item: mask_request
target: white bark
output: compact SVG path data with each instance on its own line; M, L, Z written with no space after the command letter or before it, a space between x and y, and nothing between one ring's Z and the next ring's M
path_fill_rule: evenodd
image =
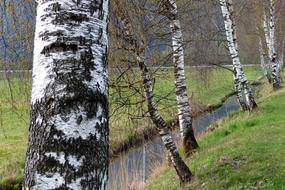
M262 44L262 39L263 38L259 37L259 47L260 61L260 65L264 75L267 79L270 84L271 80L271 77L269 73L268 72L268 58L266 53L264 49L263 42Z
M124 37L127 42L129 46L135 46L136 60L141 71L141 77L143 85L145 97L147 101L148 110L151 118L154 124L158 130L163 143L166 149L167 153L171 160L171 162L176 171L181 183L185 183L190 182L192 178L192 174L188 167L182 159L170 133L170 127L165 121L159 113L154 99L152 80L151 75L146 65L145 60L145 49L144 44L142 40L138 40L134 35L133 29L131 25L127 16L122 13L116 13L120 19L122 23Z
M159 131L159 133L165 146L167 151L167 155L168 155L171 161L171 162L175 169L179 178L180 178L181 183L187 183L191 181L192 179L192 174L188 167L182 159L179 154L179 152L174 142L170 132L170 127L161 116L158 111L157 108L156 104L154 100L154 96L152 86L152 79L150 75L149 71L143 60L144 60L141 56L138 61L139 61L139 65L142 72L142 77L145 94L148 103L148 107L153 123L155 124Z
M237 97L243 108L243 103L244 101L240 99L243 95L242 96L242 91L246 99L247 109L253 110L256 106L256 105L252 91L246 76L243 70L243 68L240 62L238 48L237 42L236 27L233 16L233 9L232 0L220 0L221 8L224 19L226 34L230 55L232 59L234 72L234 79L235 83L241 83L239 84L235 84L236 89L237 93ZM242 88L243 89L238 89L238 88Z
M270 57L274 56L275 53L276 55L275 44L275 32L276 28L275 23L275 0L270 0L270 13L269 30L269 47Z
M108 0L97 1L87 0L78 1L68 0L38 0L34 50L33 71L32 102L32 115L30 127L29 145L25 170L25 180L23 186L24 190L43 189L105 189L108 177L108 104L107 100L108 90L108 77L106 60L108 41L107 36Z
M262 41L260 37L259 42L259 46L260 60L260 64L262 69L264 73L264 76L268 75L267 74L267 70L265 62L265 58L266 54L265 55L264 49L262 45Z
M176 2L175 0L165 0L164 4L166 15L170 21L170 25L172 32L172 43L173 51L174 71L175 75L176 95L177 102L178 108L178 112L180 131L182 138L186 154L188 154L195 149L198 148L198 145L194 135L192 124L192 119L189 101L189 98L187 94L187 89L185 73L184 60L184 54L183 39L180 21L179 22L178 16L178 12Z
M264 33L267 47L268 51L268 57L271 58L272 56L271 57L272 50L270 49L271 47L271 43L269 30L269 26L268 26L269 24L267 16L265 12L264 11L263 23Z
M283 68L284 62L284 51L285 39L285 35L282 40L281 47L280 48L280 52L278 53L279 57L279 65L280 69L279 70L283 72L283 70L284 66Z
M280 68L276 50L275 47L276 47L275 38L276 25L275 20L275 0L270 0L270 11L269 30L269 41L268 45L270 60L271 60L272 74L272 80L273 88L276 89L280 88L281 77L280 76ZM267 18L266 15L265 18Z

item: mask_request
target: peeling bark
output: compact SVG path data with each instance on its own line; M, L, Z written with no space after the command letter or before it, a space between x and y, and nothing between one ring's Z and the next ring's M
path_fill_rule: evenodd
M108 102L107 98L108 94L107 51L108 42L107 35L108 0L84 0L80 1L66 0L38 0L34 53L31 117L29 141L23 189L27 190L40 189L105 189L108 177Z
M175 0L164 0L163 3L164 14L170 21L170 25L172 32L172 40L173 54L174 70L176 90L176 96L178 108L178 112L180 131L182 138L185 153L188 156L196 149L199 147L197 142L195 138L192 123L192 119L191 110L187 93L187 89L185 71L183 39L181 27L180 22L178 18L178 12L176 2Z
M237 42L236 27L233 16L233 9L232 0L220 0L221 7L225 25L226 35L227 38L230 55L232 59L233 64L234 76L235 89L237 94L237 98L240 103L240 104L243 109L252 110L257 107L257 105L254 98L253 93L246 76L243 70L243 68L240 62ZM240 99L244 96L245 96L245 100ZM246 107L244 104L244 101L246 103Z

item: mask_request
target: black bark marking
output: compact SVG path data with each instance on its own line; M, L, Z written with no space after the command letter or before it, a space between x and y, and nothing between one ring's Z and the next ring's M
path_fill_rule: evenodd
M102 178L102 173L108 173L109 155L108 137L109 133L108 124L108 98L105 91L104 93L99 89L102 84L97 84L97 88L93 88L93 84L86 84L93 79L92 72L96 70L94 62L95 57L105 61L101 63L105 71L108 66L102 64L107 64L107 45L101 40L103 35L103 28L94 32L100 33L99 39L90 39L90 31L94 31L93 25L88 23L90 16L91 6L86 8L80 0L72 0L69 2L74 4L72 12L65 10L65 6L61 6L60 3L53 3L46 9L44 14L40 18L42 22L48 21L56 26L63 25L56 31L41 31L39 38L47 42L51 38L56 38L55 42L43 48L41 54L47 57L52 56L57 53L63 55L53 58L52 62L47 65L52 69L53 80L45 88L44 96L40 99L33 103L31 110L31 119L29 141L29 147L27 153L27 160L25 168L25 177L24 188L32 188L35 184L35 174L50 175L57 173L61 174L64 179L64 185L55 189L68 189L66 185L77 179L82 178L81 185L83 189L99 189L105 183ZM68 122L72 119L75 120L73 127L85 127L81 124L86 121L98 120L102 123L95 123L89 127L94 130L84 138L80 136L77 138L73 136L68 136L58 128L60 124L53 121L58 118L64 122ZM68 156L72 156L82 161L82 165L77 168L67 161ZM95 54L91 47L97 43L102 49L102 55L99 56ZM99 18L103 21L103 1L98 1L102 4L95 10L100 13ZM72 30L82 26L82 36L77 36ZM64 159L60 161L49 153L56 153L56 156L64 156ZM102 73L102 80L103 84L107 84L107 79ZM99 104L103 112L98 115ZM90 5L96 3L97 1L90 1ZM72 132L76 135L76 129ZM54 18L52 21L46 19Z
M44 47L43 51L40 53L45 54L60 52L71 51L75 53L78 49L78 48L77 44L67 44L63 42L57 42L53 43L49 45Z
M93 0L91 4L90 5L90 11L92 16L95 12L98 12L98 18L102 20L104 18L104 14L102 6L103 6L103 0Z
M55 12L59 12L61 9L61 4L57 2L53 4L52 5L52 10Z

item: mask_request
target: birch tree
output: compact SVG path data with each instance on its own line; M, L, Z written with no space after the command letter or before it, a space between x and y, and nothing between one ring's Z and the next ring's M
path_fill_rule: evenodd
M275 35L276 31L275 12L275 0L270 0L270 12L269 31L269 54L271 62L272 72L272 80L273 88L275 89L279 89L281 84L280 73L279 65L278 60L276 49L275 40L276 40Z
M271 55L271 51L273 51L269 48L271 48L271 44L269 43L271 43L270 39L269 26L269 22L267 16L265 12L265 11L264 9L263 20L263 26L265 38L266 43L268 51L268 55L270 59Z
M264 75L267 79L270 84L271 82L271 75L268 71L268 65L270 65L269 57L270 59L270 57L268 53L269 52L268 49L269 39L268 26L266 20L265 21L266 16L267 15L263 14L263 18L261 20L261 25L263 26L263 30L260 30L257 26L257 29L259 33L259 47L260 61L261 67L263 71Z
M266 77L269 83L271 83L271 77L268 71L268 66L267 68L268 63L267 59L268 59L265 49L263 45L262 39L259 35L259 46L260 62L261 68L265 77Z
M167 151L173 166L174 167L179 178L181 183L187 183L191 181L193 176L187 165L185 163L180 156L177 148L174 142L169 129L172 127L163 119L159 113L155 103L154 98L152 87L152 79L148 69L146 65L143 60L143 57L142 59L140 58L139 62L139 66L141 70L144 89L150 115L153 122L155 124L159 131L162 140Z
M279 67L280 67L279 71L283 72L284 70L284 64L283 66L284 62L283 64L284 56L284 51L285 39L285 35L282 39L281 46L279 50L279 54L278 52L279 58ZM282 81L281 74L280 76L280 80Z
M175 0L165 0L161 3L163 14L169 19L170 23L171 32L172 38L173 58L174 66L175 84L176 88L176 96L178 108L178 112L180 131L182 138L184 149L186 155L190 155L192 151L199 147L194 135L192 124L192 117L190 108L189 99L187 93L187 89L185 71L184 60L184 56L183 39L180 21L179 22L178 16L178 12L176 2Z
M272 72L272 83L273 87L275 90L280 88L281 86L280 66L279 63L277 55L276 46L276 42L275 44L276 39L275 35L276 31L275 12L275 5L276 1L274 0L270 0L269 15L269 20L265 12L264 13L264 30L266 41L266 42L268 49L268 55L270 59Z
M87 0L82 1L64 0L38 0L34 51L31 119L29 141L23 189L105 189L108 177L108 86L107 62L106 60L108 43L107 34L108 0L97 1Z
M259 40L258 45L260 58L260 62L262 70L269 83L273 82L272 81L271 62L271 51L270 30L269 21L268 17L266 13L265 3L260 3L260 1L256 1L255 4L255 8L257 16L258 15L255 22L260 24L256 26L258 34L258 38Z
M135 58L141 72L141 78L143 86L145 97L147 101L148 110L151 119L154 124L158 130L163 143L166 149L167 153L170 158L172 164L182 184L187 183L191 181L193 175L188 167L182 159L176 146L171 135L170 129L171 127L162 117L159 112L157 108L156 103L154 99L152 79L150 72L146 64L145 57L146 51L145 45L142 39L137 39L134 34L134 31L130 23L130 19L127 12L125 12L122 7L125 5L116 1L116 8L121 10L117 10L117 15L121 23L122 28L123 32L123 36L124 40L128 43L127 45L131 46L135 53Z
M256 29L258 36L258 41L259 59L261 68L263 72L263 76L267 79L270 84L271 82L271 78L270 63L268 53L268 47L267 45L269 41L269 37L268 30L267 22L265 22L265 17L264 4L262 3L258 0L251 2L252 9L255 11L255 16L254 21L256 24Z
M237 42L236 25L234 21L233 12L233 7L232 0L220 0L220 3L222 12L224 19L226 34L230 55L232 59L233 64L234 76L234 81L235 89L237 94L237 98L240 104L243 109L252 110L257 107L257 105L254 98L253 93L248 81L245 73L244 72L239 58L239 54ZM245 101L243 98L245 95Z

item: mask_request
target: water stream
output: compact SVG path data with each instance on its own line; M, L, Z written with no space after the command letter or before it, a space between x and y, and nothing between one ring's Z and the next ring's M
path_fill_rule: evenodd
M146 182L149 176L153 173L154 169L161 165L165 160L166 158L163 144L159 136L154 139L145 143L139 147L132 149L125 153L123 153L118 157L111 161L109 169L109 178L108 189L113 190L123 190L132 189L140 183L142 184ZM194 131L196 136L200 135L202 133L214 122L222 118L226 117L232 112L236 111L240 108L235 96L231 96L225 101L221 107L209 113L206 113L194 119L193 124ZM174 131L173 135L177 143L179 135L178 131Z

